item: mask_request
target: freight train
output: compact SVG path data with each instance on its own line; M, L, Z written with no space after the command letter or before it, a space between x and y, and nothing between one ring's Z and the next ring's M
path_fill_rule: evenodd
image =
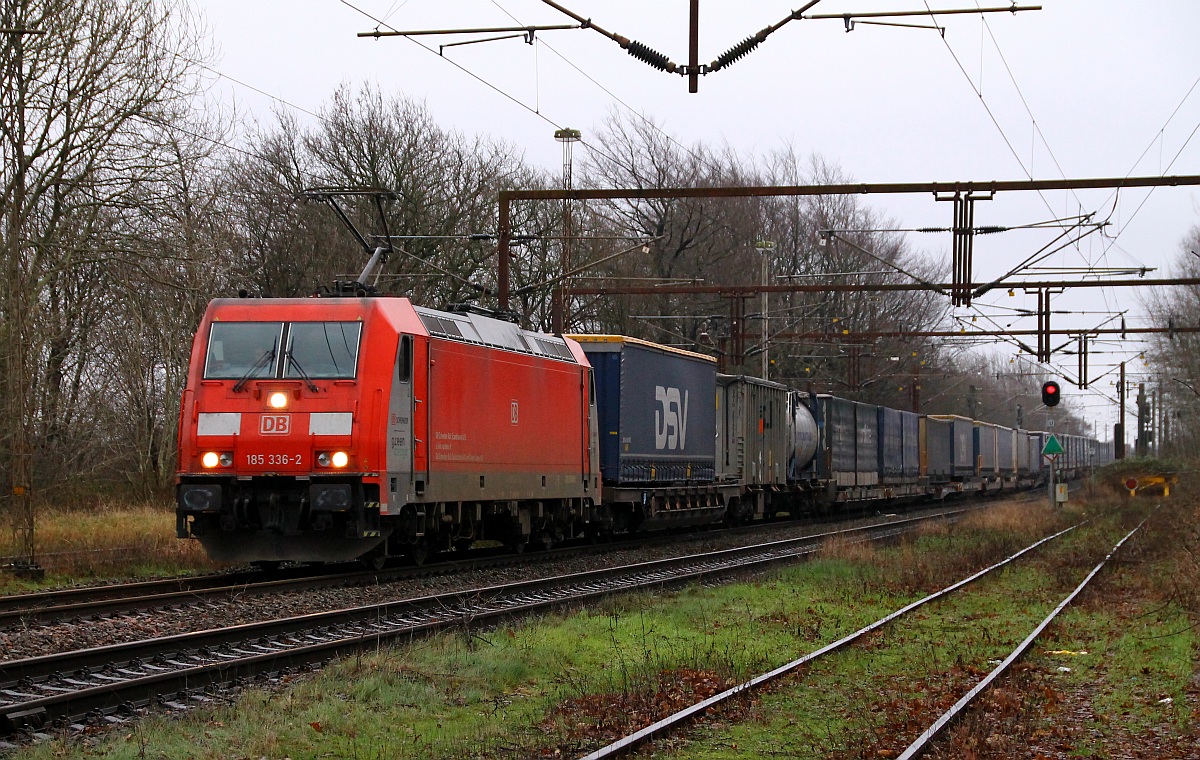
M1031 487L1045 481L1041 452L1047 435L951 416L923 415L795 389L755 378L719 374L713 358L628 337L599 335L556 336L530 331L477 309L438 312L392 296L217 300L210 304L195 337L178 426L177 535L199 540L214 560L225 562L325 562L358 559L377 564L396 554L422 561L429 552L465 548L480 540L498 541L517 550L526 546L665 527L737 523L786 514L833 513L861 502L897 503ZM1058 466L1065 480L1111 457L1108 446L1068 434Z

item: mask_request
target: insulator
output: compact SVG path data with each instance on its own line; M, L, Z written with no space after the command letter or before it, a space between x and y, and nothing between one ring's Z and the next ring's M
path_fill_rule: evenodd
M740 43L719 56L709 67L709 72L719 70L735 62L749 53L757 47L763 41L764 37L760 35L757 35L747 38Z
M650 48L644 44L636 41L631 41L627 48L628 53L632 56L648 64L653 67L662 71L675 71L676 65L670 61L668 57Z
M994 226L982 226L975 229L976 234L992 234L1007 231L1008 228L1001 226Z
M946 232L948 228L940 227L922 227L916 229L916 232L923 233L937 233Z

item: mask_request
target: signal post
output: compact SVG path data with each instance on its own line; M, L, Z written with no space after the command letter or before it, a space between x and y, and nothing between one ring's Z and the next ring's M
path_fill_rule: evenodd
M1043 447L1041 454L1049 463L1049 499L1051 508L1057 508L1058 504L1056 497L1056 462L1059 456L1065 452L1056 435L1051 434Z

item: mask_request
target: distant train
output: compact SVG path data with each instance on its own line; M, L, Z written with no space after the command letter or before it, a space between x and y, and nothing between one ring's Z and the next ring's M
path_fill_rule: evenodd
M177 535L199 539L213 560L231 562L382 560L398 554L422 560L429 552L468 547L477 540L496 540L516 549L589 535L598 536L660 527L735 523L778 515L837 511L852 503L913 501L1031 487L1047 478L1040 453L1048 435L949 416L927 416L798 390L760 379L719 374L711 357L626 337L597 335L556 336L533 332L475 309L452 313L422 308L401 297L340 297L293 299L221 299L211 302L196 335L180 413L177 482ZM1112 458L1107 445L1067 434L1058 467L1065 479Z

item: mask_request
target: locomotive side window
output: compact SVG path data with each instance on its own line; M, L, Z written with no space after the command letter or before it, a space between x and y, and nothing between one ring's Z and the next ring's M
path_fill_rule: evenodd
M324 379L355 378L362 323L358 322L295 322L290 324L283 376L287 378L319 378Z
M410 382L412 374L413 352L413 344L411 336L405 334L401 339L397 371L399 382Z
M205 379L234 379L268 377L276 376L276 364L283 327L282 322L216 322L211 325L204 374Z

